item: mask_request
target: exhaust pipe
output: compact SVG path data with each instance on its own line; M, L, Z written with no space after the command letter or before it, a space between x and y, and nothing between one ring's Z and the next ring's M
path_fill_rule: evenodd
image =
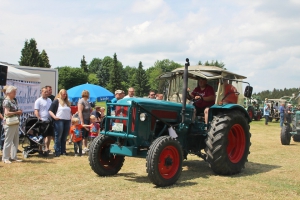
M184 71L183 80L183 84L182 101L182 122L183 124L185 120L186 104L187 91L188 79L188 66L190 66L189 60L190 59L186 58L185 68Z

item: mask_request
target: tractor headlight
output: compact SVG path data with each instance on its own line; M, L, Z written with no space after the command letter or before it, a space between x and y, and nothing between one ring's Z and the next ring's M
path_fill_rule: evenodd
M147 114L145 113L141 113L140 116L140 121L145 121L147 117Z

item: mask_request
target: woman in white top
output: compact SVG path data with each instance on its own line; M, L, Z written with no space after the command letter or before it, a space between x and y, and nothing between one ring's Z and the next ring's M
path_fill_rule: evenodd
M68 101L68 97L67 92L65 89L61 89L55 99L52 103L49 109L49 113L53 119L54 130L55 138L55 157L59 157L61 155L67 155L66 150L66 140L69 133L70 126L71 120L71 113L70 102Z

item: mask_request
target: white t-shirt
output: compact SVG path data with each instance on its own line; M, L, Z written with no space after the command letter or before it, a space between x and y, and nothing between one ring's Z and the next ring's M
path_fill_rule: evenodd
M56 118L57 117L60 119L66 120L70 120L71 118L71 108L65 104L64 106L63 106L59 104L58 109L56 114Z
M50 119L49 109L52 103L51 99L49 98L45 99L41 97L39 98L35 101L34 108L36 110L38 110L39 114L39 115L43 121L48 121L46 120Z
M136 96L131 97L128 95L127 95L122 99L127 98L136 98Z

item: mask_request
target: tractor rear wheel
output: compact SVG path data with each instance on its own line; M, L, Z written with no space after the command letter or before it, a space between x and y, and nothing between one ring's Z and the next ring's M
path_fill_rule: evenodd
M281 137L281 144L284 145L288 145L290 144L291 136L290 132L291 128L289 124L287 124L283 126L281 130L280 139Z
M110 154L110 145L116 142L110 137L102 135L100 135L96 138L95 138L91 145L89 156L90 165L93 171L100 176L109 176L117 174L122 167L125 159L124 156Z
M254 115L255 111L253 106L249 106L247 110L248 113L251 120L254 120Z
M180 144L177 140L172 138L169 136L163 136L156 139L151 145L148 151L146 159L146 164L148 176L151 182L160 187L168 186L174 184L179 178L181 174L182 169L183 155L182 149Z
M206 140L206 144L207 146L205 150L207 154L207 161L214 172L221 175L230 175L239 173L244 167L246 161L249 153L249 149L251 144L250 139L251 135L249 131L250 127L246 118L242 112L238 111L230 111L232 112L221 113L214 117L211 123L211 126L208 132L208 136Z
M300 135L298 134L294 135L293 136L293 141L296 142L300 142Z

